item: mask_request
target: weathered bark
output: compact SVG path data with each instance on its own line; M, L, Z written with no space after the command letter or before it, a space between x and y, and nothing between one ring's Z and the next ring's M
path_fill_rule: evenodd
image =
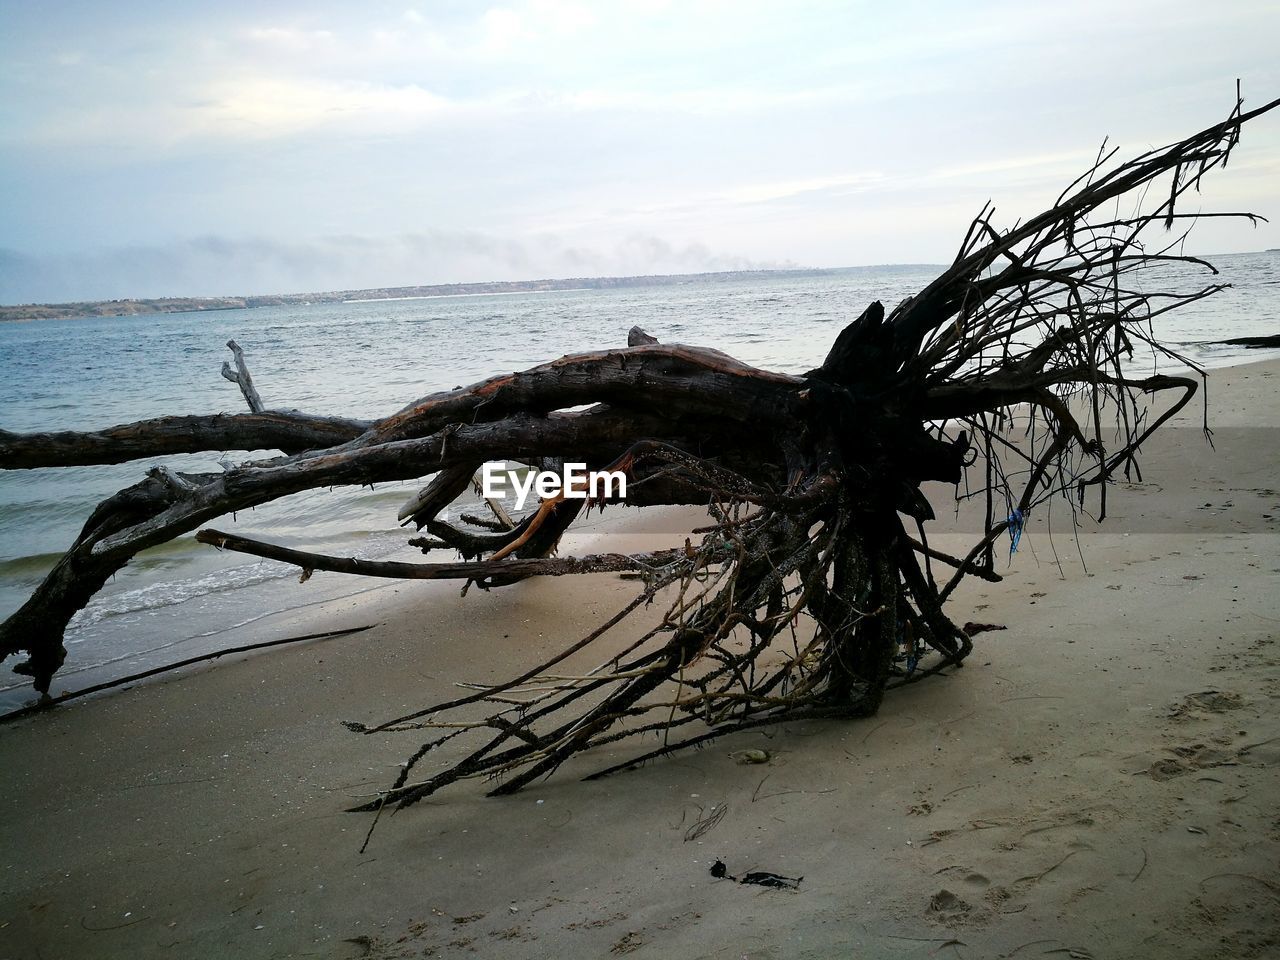
M281 450L288 454L326 449L360 436L370 428L366 421L312 415L293 411L269 411L261 413L163 417L86 432L67 431L20 434L0 430L0 469L22 469L123 463L131 460L209 451L246 450Z
M297 550L210 529L197 532L196 541L224 549L296 565L308 574L317 570L386 578L431 580L456 579L482 581L494 576L558 576L654 569L677 560L682 554L677 550L631 555L614 553L562 558L513 558L508 560L449 563L412 563L337 557Z
M221 371L222 376L238 385L252 413L260 413L265 410L265 406L254 384L246 363L242 349L233 338L227 342L227 347L232 351L235 364L234 371L229 363L224 362Z

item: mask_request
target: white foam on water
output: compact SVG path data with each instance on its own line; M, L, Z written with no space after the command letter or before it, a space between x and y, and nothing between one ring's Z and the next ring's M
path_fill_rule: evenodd
M76 614L68 625L67 645L80 642L76 633L110 618L151 611L180 604L215 593L242 588L283 578L297 569L276 561L263 560L258 562L216 571L196 578L163 581L113 595L96 597L87 607Z

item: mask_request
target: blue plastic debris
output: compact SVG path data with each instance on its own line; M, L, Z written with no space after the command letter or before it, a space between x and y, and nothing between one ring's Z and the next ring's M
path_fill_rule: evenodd
M1024 528L1024 515L1021 510L1015 509L1007 518L1009 537L1010 535L1010 560L1017 551Z

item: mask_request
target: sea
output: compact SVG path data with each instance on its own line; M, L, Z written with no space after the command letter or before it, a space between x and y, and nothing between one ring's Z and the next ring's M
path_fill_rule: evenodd
M819 365L839 330L876 298L891 306L925 286L943 267L914 265L853 268L816 274L704 276L669 285L295 305L252 309L0 324L0 430L17 431L87 430L168 414L204 414L245 409L237 387L219 375L229 338L239 341L266 406L371 419L383 416L422 396L580 351L618 347L634 324L663 340L713 346L757 366L796 374ZM379 588L380 581L321 573L299 586L296 568L201 546L189 535L137 555L72 622L66 634L68 661L52 687L56 694L243 642L244 627L270 618L287 625L290 612ZM0 618L17 610L74 538L98 501L141 478L154 461L136 461L118 466L0 471ZM1280 250L1212 257L1220 277L1170 266L1146 274L1143 284L1193 290L1210 281L1230 283L1232 288L1157 319L1157 334L1196 363L1214 367L1277 357L1280 351L1221 346L1214 341L1280 333ZM412 532L397 525L397 510L422 484L406 482L301 493L215 523L221 529L315 551L377 559L422 557L404 544ZM10 661L0 668L0 712L19 706L34 696L27 679L9 672ZM220 459L247 459L245 451L215 451L161 461L179 470L218 471Z

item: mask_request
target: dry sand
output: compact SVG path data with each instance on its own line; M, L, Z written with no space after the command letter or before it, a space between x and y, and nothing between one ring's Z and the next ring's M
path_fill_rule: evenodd
M453 681L506 678L622 605L632 587L612 577L530 583L461 599L449 584L400 584L284 622L266 622L246 641L376 621L376 630L219 663L0 727L0 958L163 957L689 957L1231 958L1280 956L1280 720L1276 712L1280 611L1280 362L1222 370L1211 379L1217 453L1189 429L1174 433L1145 460L1151 482L1117 487L1105 532L1081 531L1083 566L1063 511L1052 542L1036 517L1002 584L973 583L957 596L952 616L1008 625L983 635L964 670L890 694L878 716L860 723L794 724L740 736L597 783L575 777L624 756L601 751L513 798L483 799L483 783L467 783L380 823L365 854L358 853L370 818L341 811L388 781L419 737L349 734L338 720L376 721L451 695ZM735 873L761 869L805 878L798 893L714 881L708 869L718 857ZM728 753L759 745L774 757L765 765L738 766ZM692 824L726 804L722 819L699 839L685 840ZM635 544L670 539L636 532L635 511L618 511Z

